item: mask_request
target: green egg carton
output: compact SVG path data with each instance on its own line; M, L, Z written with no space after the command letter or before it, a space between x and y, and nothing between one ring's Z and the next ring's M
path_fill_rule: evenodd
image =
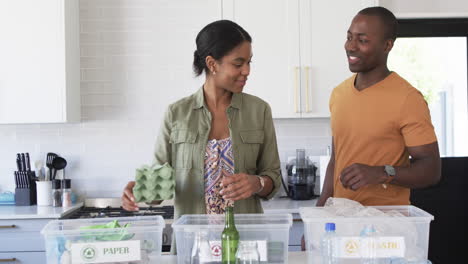
M151 202L155 200L164 200L173 199L174 195L175 186L174 171L172 167L167 163L163 165L158 165L148 166L146 165L136 170L135 185L133 189L133 193L137 202Z

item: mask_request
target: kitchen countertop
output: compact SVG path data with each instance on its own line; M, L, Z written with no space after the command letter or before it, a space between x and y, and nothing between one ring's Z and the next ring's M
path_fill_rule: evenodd
M272 199L267 201L263 200L261 202L265 214L274 213L284 213L299 214L299 207L314 207L318 199L319 198L315 198L310 200L293 200L289 198L285 197L275 197ZM175 221L172 219L165 219L166 224L171 224ZM160 205L173 205L173 201L171 200L165 203ZM293 217L294 219L294 214Z
M315 198L310 200L293 200L287 197L274 197L273 199L266 201L261 199L261 203L265 214L272 213L284 213L299 214L299 207L314 207L318 199L319 198ZM169 200L164 202L159 206L168 205L173 205L173 200ZM165 219L166 224L171 224L175 221L172 219ZM293 217L294 219L294 214Z
M304 251L297 251L295 252L288 252L288 264L300 264L307 263L307 253ZM176 264L177 262L177 257L174 255L164 255L161 257L161 261L158 261L158 263L163 264Z
M70 207L65 208L61 207L43 206L26 206L4 205L0 205L0 220L5 219L51 219L60 218L69 213L83 206L83 202L77 203ZM286 213L299 214L299 207L311 207L315 206L317 199L305 200L301 201L297 200L292 200L286 197L274 197L273 199L266 201L262 200L262 205L265 213ZM168 205L174 205L172 200L162 202L164 203L159 206Z
M299 207L314 207L318 199L319 198L315 198L310 200L293 200L289 198L285 197L286 198L278 197L274 197L273 199L266 201L262 200L262 206L265 213L290 213L294 214L295 213L299 214Z
M293 200L288 197L275 197L270 200L266 201L261 199L261 203L265 213L299 213L299 207L314 207L318 199L319 198L315 198L310 200ZM174 201L172 200L164 200L159 206L174 206ZM143 203L141 206L145 206Z
M57 219L83 206L83 203L77 203L69 207L64 207L42 206L26 206L4 205L0 205L0 220L11 219Z

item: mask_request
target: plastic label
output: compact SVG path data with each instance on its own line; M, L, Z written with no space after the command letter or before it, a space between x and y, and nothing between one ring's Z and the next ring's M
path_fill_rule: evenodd
M141 261L140 240L132 240L130 241L122 241L104 242L82 243L75 243L71 245L71 256L73 264L78 263L97 263L116 262Z
M405 257L405 242L404 237L367 237L363 238L358 236L354 237L341 237L336 237L336 244L335 253L338 258L368 258L372 257L373 253L372 253L375 249L375 258Z
M221 262L222 258L222 252L221 241L217 240L211 240L213 241L209 241L212 253L212 257L210 261L212 261ZM260 261L267 261L267 241L265 240L257 240L257 249L259 253L260 259ZM239 241L239 247L243 242L244 241Z

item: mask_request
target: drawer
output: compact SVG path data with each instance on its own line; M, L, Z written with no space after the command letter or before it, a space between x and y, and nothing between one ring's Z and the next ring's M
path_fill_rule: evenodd
M12 220L0 220L0 252L30 251L45 251L44 241L43 236L39 233L42 229L51 219L25 220L14 219Z
M46 264L46 253L44 252L13 252L1 253L0 251L0 263L29 264Z
M288 251L292 252L293 251L297 251L295 252L299 251L302 251L301 246L289 246L288 249Z
M33 219L35 220L29 219L10 219L8 220L0 220L0 233L4 234L6 231L6 233L11 232L23 232L38 231L40 232L45 225L50 221L54 219Z

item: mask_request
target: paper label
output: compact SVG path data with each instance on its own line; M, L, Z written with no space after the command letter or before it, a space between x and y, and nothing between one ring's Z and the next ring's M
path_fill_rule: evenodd
M405 242L404 237L364 237L366 238L358 237L336 237L336 243L337 247L335 249L335 253L338 258L362 258L370 257L374 254L372 253L375 249L375 258L404 257L405 253Z
M116 262L141 261L140 240L131 240L129 241L121 241L103 242L81 243L73 243L71 246L71 256L73 264L78 263L97 263Z

